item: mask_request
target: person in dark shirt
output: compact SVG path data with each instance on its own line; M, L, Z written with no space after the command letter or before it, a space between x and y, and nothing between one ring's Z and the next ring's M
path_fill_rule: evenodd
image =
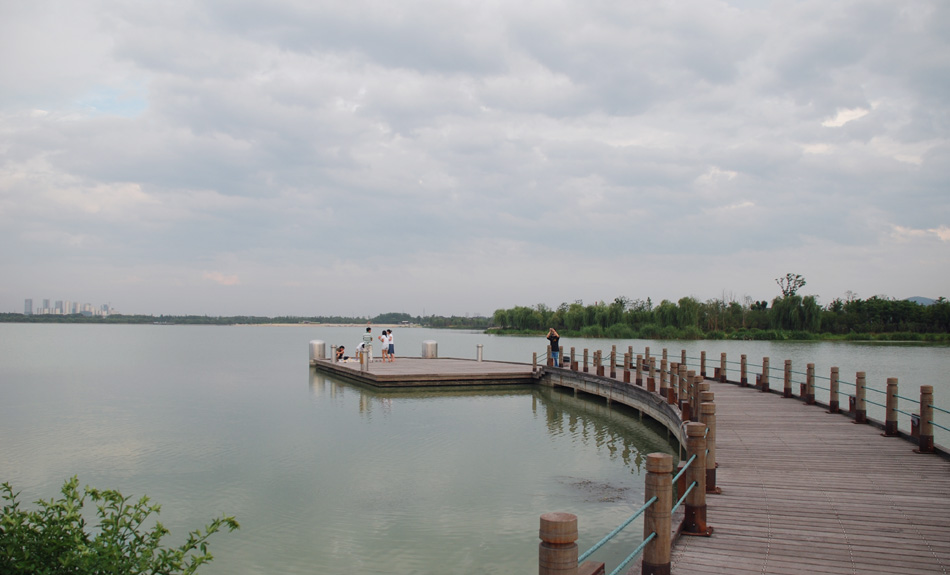
M560 349L559 344L559 336L556 330L552 326L549 330L547 337L550 343L551 351L552 355L553 363L555 367L560 367L559 362L559 353Z

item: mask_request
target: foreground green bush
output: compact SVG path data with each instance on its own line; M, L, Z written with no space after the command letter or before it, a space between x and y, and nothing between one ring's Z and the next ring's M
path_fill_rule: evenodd
M50 575L149 574L174 575L194 573L199 566L214 559L207 549L207 538L226 526L231 532L240 527L233 517L216 518L202 530L190 532L185 543L176 549L161 546L161 539L170 532L158 521L148 530L145 525L151 515L160 513L160 506L151 504L145 495L135 503L113 490L100 491L87 486L81 494L78 488L78 477L65 481L62 491L63 498L37 501L38 509L30 511L23 510L9 483L2 483L3 510L0 519L0 572L4 575L46 574ZM87 497L96 504L98 523L89 533L82 512Z

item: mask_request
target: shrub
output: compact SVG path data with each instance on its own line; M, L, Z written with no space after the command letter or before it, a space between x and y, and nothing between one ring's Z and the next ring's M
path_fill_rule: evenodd
M0 573L7 575L33 574L92 575L114 573L126 575L149 574L185 575L194 573L199 566L214 559L207 549L207 538L226 526L230 532L240 527L233 517L216 518L204 528L191 532L184 544L177 548L168 548L161 545L161 539L170 532L158 522L148 531L143 526L151 515L160 513L160 506L151 504L146 495L136 502L114 490L101 491L87 486L81 494L78 488L78 477L65 481L61 491L63 498L37 501L39 509L31 511L21 510L17 495L8 482L2 484L3 511L0 515ZM98 523L90 534L87 530L82 511L87 497L96 504Z

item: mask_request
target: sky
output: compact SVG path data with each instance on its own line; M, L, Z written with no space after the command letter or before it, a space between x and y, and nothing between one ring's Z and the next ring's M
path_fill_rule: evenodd
M950 4L944 0L603 2L599 0L455 1L170 0L155 3L108 0L0 0L0 312L22 312L25 298L108 303L119 313L226 315L490 315L499 308L627 299L770 300L781 293L775 279L794 272L807 279L800 295L817 295L823 306L838 297L950 297Z

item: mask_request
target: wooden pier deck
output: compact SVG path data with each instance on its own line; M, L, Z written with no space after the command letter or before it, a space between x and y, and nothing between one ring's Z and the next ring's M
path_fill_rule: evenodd
M938 455L913 453L914 444L896 437L884 437L876 426L854 424L850 418L805 404L801 400L725 383L710 382L716 405L717 484L723 493L706 495L708 523L715 528L712 537L681 537L673 547L672 573L787 574L902 574L947 573L950 568L950 462Z
M537 375L529 364L444 358L428 359L401 357L392 362L372 361L367 371L362 371L359 362L332 362L328 360L317 360L313 363L318 370L339 375L346 378L379 387L463 386L484 385L529 385L537 383Z

